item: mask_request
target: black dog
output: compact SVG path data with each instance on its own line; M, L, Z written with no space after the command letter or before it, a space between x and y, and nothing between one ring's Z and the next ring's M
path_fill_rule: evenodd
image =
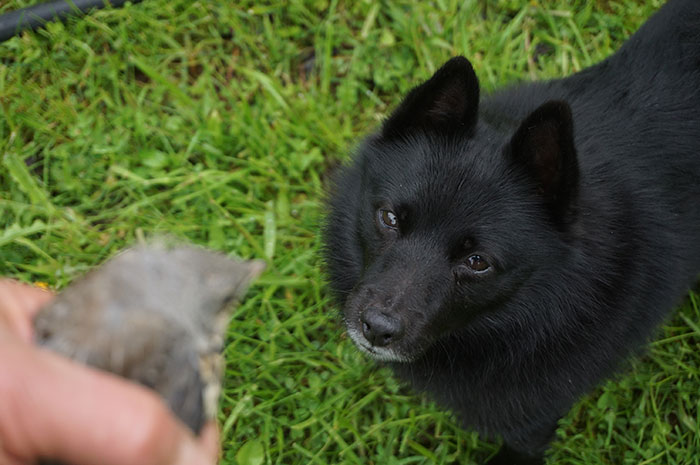
M700 269L700 1L672 0L644 25L617 53L595 66L564 79L517 86L479 100L479 86L470 62L460 56L449 61L429 80L412 90L377 133L366 138L351 164L343 168L336 179L324 236L331 286L343 308L348 334L362 351L392 367L397 374L457 413L466 425L488 436L502 436L505 446L491 464L540 464L557 422L577 398L613 372L623 359L639 349L693 284Z

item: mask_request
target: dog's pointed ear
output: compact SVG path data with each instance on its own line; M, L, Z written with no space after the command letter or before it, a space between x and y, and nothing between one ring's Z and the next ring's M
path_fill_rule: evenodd
M526 167L527 172L535 179L538 191L553 214L556 221L566 222L566 214L570 209L576 197L578 184L578 165L574 141L573 122L570 106L565 101L549 101L540 106L524 120L510 142L510 152L515 162Z
M428 80L410 91L400 105L383 125L382 132L385 137L404 134L416 129L422 129L449 132L470 130L476 125L479 96L479 83L471 64L465 57L459 56L449 60Z

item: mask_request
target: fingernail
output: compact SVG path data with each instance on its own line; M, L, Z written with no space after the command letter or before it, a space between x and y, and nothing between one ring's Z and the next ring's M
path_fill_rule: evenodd
M193 439L188 438L186 441L181 442L176 459L173 465L213 465L215 462L208 458L206 453L202 449Z
M200 433L199 442L213 460L217 461L220 456L220 439L218 427L215 422L212 421L205 425Z

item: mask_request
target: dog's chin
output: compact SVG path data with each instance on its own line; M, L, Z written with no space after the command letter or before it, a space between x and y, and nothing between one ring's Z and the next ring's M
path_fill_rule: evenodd
M392 348L374 346L370 344L361 332L353 328L348 328L348 333L353 342L360 350L371 358L375 360L383 362L406 363L413 361L415 357L400 353Z

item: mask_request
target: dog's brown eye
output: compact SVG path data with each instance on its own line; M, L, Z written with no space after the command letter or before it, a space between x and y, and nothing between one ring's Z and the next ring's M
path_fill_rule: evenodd
M487 271L490 267L490 265L484 258L479 255L471 255L467 260L467 264L470 269L475 272L480 273Z
M384 209L380 209L379 214L380 220L383 226L393 229L398 229L398 220L397 215L393 212L389 210Z

